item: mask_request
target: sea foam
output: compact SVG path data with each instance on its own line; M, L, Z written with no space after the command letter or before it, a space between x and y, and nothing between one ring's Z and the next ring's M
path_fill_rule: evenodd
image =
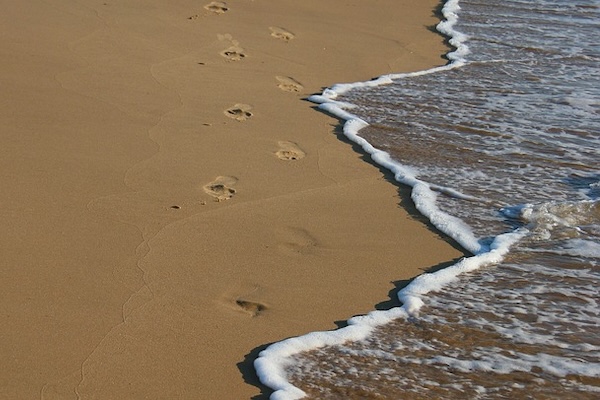
M345 84L337 84L318 95L311 96L308 100L320 104L319 108L344 120L343 133L351 140L360 146L378 164L391 171L398 182L412 187L412 198L418 210L431 221L433 225L456 241L475 256L465 258L453 266L433 273L423 274L397 294L404 306L384 311L374 311L368 314L350 319L346 327L334 331L314 332L298 337L287 339L269 346L261 352L253 364L262 383L273 389L272 399L281 400L299 399L305 396L304 392L288 382L285 369L292 363L291 358L296 354L319 348L363 339L369 335L375 327L385 324L397 318L407 318L418 314L425 301L424 296L454 280L461 274L501 260L508 250L510 246L526 234L524 230L497 236L490 246L483 246L473 233L468 225L459 219L444 212L436 205L437 191L445 189L419 179L415 170L392 159L388 153L376 148L358 134L368 123L350 112L354 105L336 100L339 95L354 89L364 87L372 87L389 84L397 80L428 74L432 74L463 66L467 63L466 57L470 51L466 44L467 36L455 30L454 26L458 20L459 0L448 0L442 10L445 20L438 25L438 30L449 37L450 44L456 49L448 54L449 64L419 72L385 75L370 81ZM461 197L459 192L452 194ZM452 192L448 187L445 191Z

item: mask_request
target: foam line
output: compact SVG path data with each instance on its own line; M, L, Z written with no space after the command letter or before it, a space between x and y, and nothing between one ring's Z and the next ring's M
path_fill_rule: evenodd
M463 221L440 210L436 205L437 191L450 192L457 197L464 196L450 188L435 186L419 179L417 171L392 159L388 153L376 148L357 133L369 124L349 111L355 105L335 100L339 95L354 89L364 87L373 87L392 83L395 80L442 72L465 65L469 48L465 43L468 37L455 30L454 26L458 20L459 0L448 0L442 10L445 20L438 25L437 29L449 37L449 41L456 49L448 54L449 64L418 72L384 75L376 79L364 82L338 84L324 90L322 94L309 97L310 102L319 103L319 108L346 121L343 127L344 135L357 144L378 164L391 171L398 182L412 187L412 198L418 210L431 221L434 226L455 240L467 250L475 255L463 259L451 267L418 277L397 294L404 306L384 311L374 311L366 315L354 317L348 321L348 326L334 331L314 332L298 337L287 339L271 345L261 352L254 363L260 381L274 390L271 400L290 400L303 398L306 394L287 380L285 369L294 362L290 359L296 354L323 347L366 338L376 327L402 317L416 316L424 303L423 298L427 293L437 290L457 278L461 274L501 260L512 245L526 234L526 230L517 231L497 236L489 247L483 247L470 229Z

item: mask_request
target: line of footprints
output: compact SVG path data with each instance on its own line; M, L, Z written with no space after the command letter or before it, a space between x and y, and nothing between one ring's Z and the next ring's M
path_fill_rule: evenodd
M258 285L247 293L240 288L226 296L228 305L232 299L234 307L252 317L256 317L268 310L268 306L261 302L255 300L253 293L259 289ZM235 176L218 176L211 182L203 186L204 191L217 202L229 200L236 194L235 186L238 180ZM224 44L224 48L219 54L229 62L238 62L243 60L248 56L240 43L229 34L222 34L217 36L219 41ZM305 157L305 153L296 143L288 141L278 141L279 150L274 153L280 160L289 161L299 160ZM253 117L252 106L247 104L238 103L225 110L224 113L227 117L239 122L243 122ZM284 76L276 76L275 80L278 88L283 91L291 93L301 93L304 89L303 85L292 77ZM204 6L205 12L204 16L217 15L223 15L230 9L225 2L214 1ZM296 37L293 33L281 27L269 27L270 33L273 38L288 42ZM202 17L202 15L193 15L187 19L194 20Z
M211 182L203 186L204 191L217 202L221 202L231 199L236 193L235 187L238 180L235 176L218 176ZM256 301L256 291L260 288L257 286L247 293L239 287L236 291L239 295L232 293L226 297L233 299L235 307L253 317L257 317L269 308L261 302ZM219 54L229 62L240 62L248 56L241 44L229 34L222 34L217 36L224 48ZM280 160L289 161L299 160L305 157L305 153L296 143L288 141L278 141L279 150L274 153ZM227 117L239 122L243 122L253 117L252 106L247 104L238 103L225 110L224 113ZM275 76L275 83L280 90L291 93L301 93L304 89L303 85L292 77L286 76ZM194 20L206 16L223 15L229 11L228 5L224 2L214 1L204 6L205 11L204 15L193 15L187 19ZM293 33L281 27L269 27L271 37L287 43L296 37Z
M231 199L235 195L236 191L234 187L238 179L231 176L218 176L214 181L206 184L203 188L206 193L213 197L216 202L219 202ZM229 34L222 34L218 36L219 41L224 43L226 48L219 53L223 57L232 62L240 61L247 57L245 50L241 47L240 43ZM288 141L278 141L279 149L275 154L279 159L286 161L292 161L299 160L305 157L305 152L295 143ZM238 103L225 110L224 114L228 117L239 122L245 121L249 119L253 116L251 105ZM298 93L302 92L304 88L302 84L293 78L285 76L276 76L275 78L278 88L284 91L292 93ZM204 6L205 12L204 16L216 15L222 15L229 11L228 5L224 2L214 1ZM281 27L269 27L272 37L287 42L295 38L293 33ZM187 18L191 20L195 20L202 17L203 15L196 14Z

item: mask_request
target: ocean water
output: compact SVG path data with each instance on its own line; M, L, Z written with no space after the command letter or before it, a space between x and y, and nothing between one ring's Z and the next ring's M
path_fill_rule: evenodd
M448 0L443 7L444 20L438 27L454 47L445 66L415 73L390 75L366 82L337 85L312 98L320 107L346 120L343 131L379 163L392 171L399 182L412 187L412 198L421 213L471 254L450 267L418 277L397 294L404 306L350 319L347 327L332 332L316 332L270 345L254 363L262 382L274 389L272 399L368 399L475 398L600 399L600 40L600 0Z

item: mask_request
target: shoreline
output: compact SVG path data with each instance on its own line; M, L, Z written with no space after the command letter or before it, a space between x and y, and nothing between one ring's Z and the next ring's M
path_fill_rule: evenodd
M1 199L8 223L3 236L6 301L2 309L10 322L1 329L11 364L0 385L8 397L78 398L263 398L249 367L258 351L269 343L315 331L335 329L337 323L387 302L397 283L387 281L409 279L434 266L457 258L463 254L397 204L406 202L408 190L392 184L385 174L339 136L339 120L318 111L305 99L329 83L362 81L381 74L422 70L443 63L444 38L426 28L439 22L433 14L439 2L380 1L376 8L354 0L339 9L316 1L296 2L230 1L165 5L155 0L144 5L63 1L53 7L44 3L19 5L5 14L4 29L12 62L2 67L7 89L2 120L6 128L4 187L10 188ZM33 33L22 28L24 20L34 27Z

